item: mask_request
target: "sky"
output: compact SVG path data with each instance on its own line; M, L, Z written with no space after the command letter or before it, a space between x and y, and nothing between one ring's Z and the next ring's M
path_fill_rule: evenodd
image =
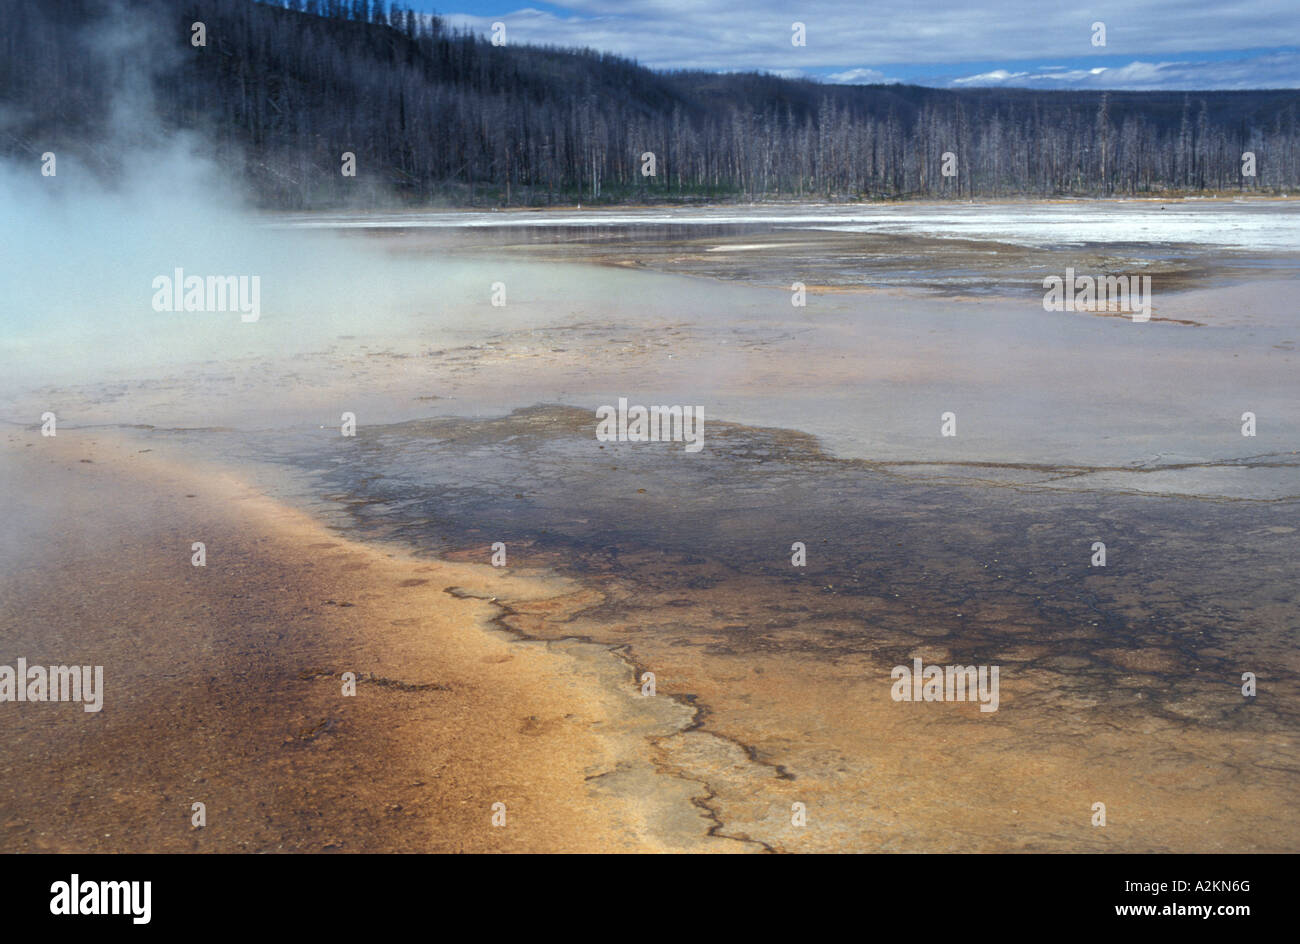
M1105 0L1098 2L1058 3L1028 0L828 0L814 3L765 0L571 0L532 3L499 0L406 0L414 9L440 13L450 24L489 34L495 21L506 24L506 42L588 47L628 56L651 68L721 71L761 71L828 82L856 84L904 82L939 87L999 86L1041 88L1190 89L1300 88L1300 0ZM805 46L793 45L794 23L804 23Z

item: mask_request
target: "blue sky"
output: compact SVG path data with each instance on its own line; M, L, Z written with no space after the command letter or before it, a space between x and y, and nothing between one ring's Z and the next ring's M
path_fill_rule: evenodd
M453 24L487 34L495 20L506 23L508 42L587 46L628 56L650 67L764 71L831 82L861 83L898 81L943 87L1006 86L1045 88L1212 89L1300 87L1300 0L1218 0L1106 0L1102 2L1054 3L1023 0L928 0L922 3L843 0L807 3L772 0L559 0L550 3L495 0L407 0L413 8L437 12ZM807 42L802 48L791 44L792 22L805 23ZM1105 23L1105 46L1093 45L1095 22Z

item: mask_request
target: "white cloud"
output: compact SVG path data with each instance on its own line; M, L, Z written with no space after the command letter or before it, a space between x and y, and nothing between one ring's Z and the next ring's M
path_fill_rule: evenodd
M952 86L1013 86L1037 88L1098 88L1130 90L1194 89L1292 88L1300 85L1300 53L1280 52L1240 59L1208 62L1174 61L1153 63L1136 60L1122 66L1083 69L1043 68L1036 72L999 69L951 80Z
M1030 75L1026 72L1010 72L1003 69L993 71L953 80L953 85L998 85L1007 84Z
M830 75L834 82L886 82L903 67L926 67L936 75L928 84L1000 84L1016 81L1058 88L1115 81L1162 83L1160 87L1247 87L1300 85L1300 71L1258 56L1229 63L1197 63L1205 54L1236 50L1275 49L1300 37L1300 4L1292 0L1237 0L1229 7L1216 0L1094 0L1083 13L1072 5L1050 5L1034 0L943 0L865 7L860 0L829 0L805 7L780 0L748 0L742 9L731 0L550 0L561 12L528 8L490 17L456 13L443 14L449 24L487 34L495 20L506 22L509 42L595 48L634 58L649 67L717 71L759 70L779 74ZM1125 57L1132 65L1088 73L1096 78L1079 78L1077 66L1031 66L1024 60L1031 55L1038 61ZM1107 47L1093 47L1091 25L1097 19L1107 24ZM982 63L979 73L950 81L954 64ZM806 24L807 46L795 47L790 43L792 22ZM989 70L987 63L1006 63ZM1146 77L1141 68L1156 70Z
M887 77L884 73L874 69L866 68L854 68L845 71L833 73L825 77L828 82L839 84L890 84L900 80Z

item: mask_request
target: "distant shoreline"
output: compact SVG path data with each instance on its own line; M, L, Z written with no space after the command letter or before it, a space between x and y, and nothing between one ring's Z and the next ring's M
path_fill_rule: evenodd
M399 202L361 206L342 204L300 208L277 206L253 206L254 213L267 216L291 216L324 213L355 214L380 213L476 212L495 211L517 214L578 212L588 210L650 210L670 208L789 207L1021 205L1030 204L1178 203L1221 200L1261 202L1288 202L1300 199L1300 194L1285 190L1270 192L1226 191L1189 191L1166 194L1110 195L1014 195L980 196L945 199L930 197L890 197L864 198L845 196L816 199L774 196L756 199L746 197L697 199L613 200L502 204L494 201L409 203Z

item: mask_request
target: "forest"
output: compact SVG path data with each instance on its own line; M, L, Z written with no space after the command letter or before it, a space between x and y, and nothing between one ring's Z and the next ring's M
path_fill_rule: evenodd
M665 72L602 51L505 44L447 27L441 19L377 0L134 0L112 10L96 0L6 0L0 7L0 155L17 160L65 150L109 179L121 161L124 122L135 142L190 131L217 163L232 170L259 206L294 209L355 205L527 205L714 200L850 200L1064 195L1097 196L1247 191L1277 194L1300 186L1298 90L1114 92L830 85L757 73ZM354 155L355 176L345 175L344 153ZM195 23L203 23L203 44L195 45Z

